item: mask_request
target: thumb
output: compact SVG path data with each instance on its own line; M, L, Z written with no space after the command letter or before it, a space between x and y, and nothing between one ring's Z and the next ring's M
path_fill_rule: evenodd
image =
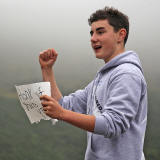
M52 101L55 100L51 97L47 95L42 95L41 97L40 95L40 100Z

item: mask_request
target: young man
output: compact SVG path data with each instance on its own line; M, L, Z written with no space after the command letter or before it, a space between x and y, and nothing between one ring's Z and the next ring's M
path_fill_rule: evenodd
M96 58L104 60L105 64L99 71L94 79L85 89L76 91L68 96L63 97L57 86L52 69L57 57L57 52L53 49L49 49L40 53L39 60L41 66L43 78L44 81L50 81L52 93L52 97L45 95L41 97L45 113L49 116L61 120L88 131L87 142L87 147L85 156L85 160L141 160L143 156L143 147L147 116L147 88L139 58L135 52L131 51L125 51L125 44L127 40L129 31L129 26L128 17L114 8L105 7L104 9L99 10L92 14L89 20L89 23L91 27L91 44L95 54Z

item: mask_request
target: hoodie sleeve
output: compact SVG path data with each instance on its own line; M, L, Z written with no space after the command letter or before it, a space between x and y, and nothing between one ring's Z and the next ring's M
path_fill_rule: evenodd
M113 78L112 79L109 85L107 94L106 99L107 97L107 102L104 106L103 113L99 116L96 117L96 121L95 126L94 133L103 135L108 138L115 137L123 133L129 129L132 121L135 117L137 113L140 101L141 95L141 78L136 75L135 75L128 73L124 73L122 74L117 76Z
M59 103L63 108L74 111L80 113L86 114L87 110L87 104L88 90L89 84L85 89L81 90L78 90L74 93L69 94L68 96L64 96L64 97L60 99Z

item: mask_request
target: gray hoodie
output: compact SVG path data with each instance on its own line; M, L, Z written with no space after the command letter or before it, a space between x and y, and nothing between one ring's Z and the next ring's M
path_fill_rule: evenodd
M132 51L127 51L120 54L104 65L97 74L95 78L85 89L76 91L76 92L62 98L59 103L65 108L73 111L85 114L95 115L96 119L94 133L88 132L87 135L87 147L85 156L85 160L141 160L143 151L143 146L146 126L147 118L147 88L139 58L138 58L137 54Z

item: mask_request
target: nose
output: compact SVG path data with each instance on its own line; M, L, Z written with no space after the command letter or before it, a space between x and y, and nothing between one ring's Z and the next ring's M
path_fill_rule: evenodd
M91 38L91 42L94 43L98 41L96 34L92 34Z

